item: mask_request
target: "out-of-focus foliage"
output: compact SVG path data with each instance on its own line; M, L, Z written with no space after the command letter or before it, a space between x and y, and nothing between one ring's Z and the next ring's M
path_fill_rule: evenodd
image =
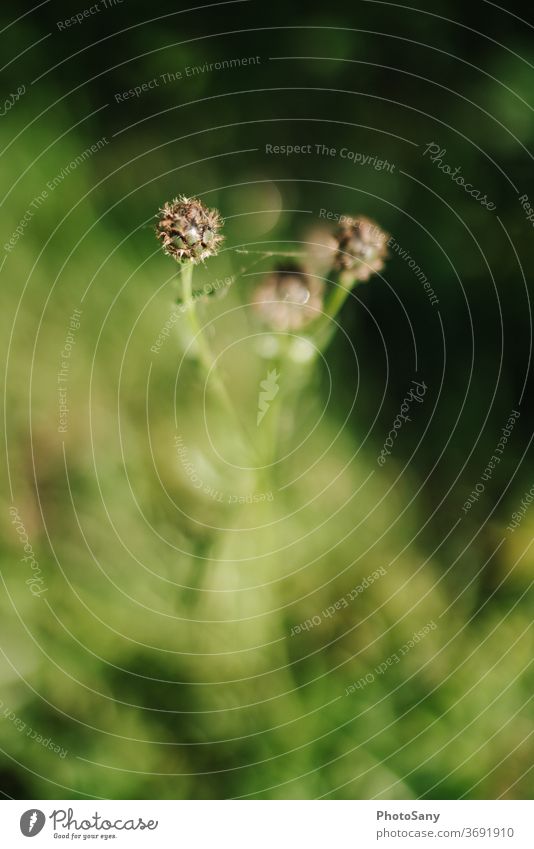
M532 482L523 455L532 430L528 392L505 454L482 498L466 515L461 511L521 394L529 348L530 315L512 241L528 272L533 238L507 178L527 192L534 132L530 99L532 72L515 54L534 60L529 32L494 10L485 19L513 53L448 22L368 3L365 22L347 19L345 6L318 13L283 8L272 30L272 14L239 4L239 26L221 9L138 26L48 72L12 112L2 158L9 193L0 209L3 243L48 183L99 138L107 142L50 190L0 271L9 485L2 490L0 713L1 789L14 797L219 798L250 795L271 798L532 797L531 602L533 507L513 534L505 528ZM325 211L372 216L417 260L440 297L439 319L408 265L393 254L383 274L359 289L341 313L341 332L287 418L287 444L298 449L277 467L275 482L227 467L241 451L236 422L222 418L209 399L206 415L220 462L204 431L203 382L193 359L182 356L189 337L181 318L157 354L150 350L170 314L178 268L158 250L151 226L160 203L180 193L200 195L225 216L226 249L197 273L195 286L236 275L228 295L201 305L243 426L255 433L258 386L269 365L249 337L257 328L247 304L253 287L272 262L233 252L233 246L298 248ZM60 41L54 32L55 62L43 42L7 77L7 86L31 79L92 40L102 22L90 20ZM495 201L507 230L429 163L421 151L433 140ZM114 94L162 75L226 58L258 54L262 62L246 69L195 74L118 103ZM383 469L375 460L415 374L428 385L428 393ZM393 171L366 168L317 152L285 158L266 154L265 144L308 144L356 150L395 164ZM68 432L58 433L58 372L73 309L82 310L68 372ZM44 576L47 593L34 598L24 581L30 573L8 512L16 505ZM53 28L62 11L46 9L13 28L13 53ZM328 608L380 567L387 573L320 625L292 636L291 629ZM395 654L431 620L438 626L376 680L347 695L345 690ZM196 490L175 449L179 432L195 468L223 499ZM441 14L473 24L465 5L441 3ZM130 19L116 11L110 32L147 17L134 3ZM28 728L68 750L65 758L28 738ZM274 499L236 505L230 497L270 490ZM256 26L268 29L199 40L200 35ZM16 713L25 731L2 713ZM274 56L324 57L273 61Z

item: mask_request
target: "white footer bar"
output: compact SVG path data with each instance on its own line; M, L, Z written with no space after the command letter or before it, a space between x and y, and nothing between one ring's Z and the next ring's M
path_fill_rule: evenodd
M192 849L326 849L333 846L360 849L379 847L422 849L439 849L451 846L475 849L534 849L534 804L529 801L396 801L386 802L364 801L66 801L5 801L0 802L0 845L7 847L56 847L68 844L126 847L184 847Z

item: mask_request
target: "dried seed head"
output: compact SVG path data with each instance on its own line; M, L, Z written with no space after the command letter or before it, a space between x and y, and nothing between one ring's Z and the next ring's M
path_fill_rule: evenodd
M352 220L347 218L347 222L342 225L336 233L337 243L337 249L333 266L339 271L342 282L346 285L351 285L357 281L367 281L371 275L382 270L387 254L387 243L389 236L374 221L361 216Z
M305 238L305 243L307 248L308 260L310 268L318 275L323 276L327 274L333 267L338 247L338 241L332 232L331 228L324 225L315 226L306 233Z
M256 289L253 298L254 307L264 323L274 330L281 331L292 331L299 330L321 315L323 304L323 285L321 281L309 275L297 266L292 266L279 269L267 275Z
M200 262L217 253L223 238L218 232L223 222L217 210L208 208L198 199L181 196L171 202L167 202L160 210L156 227L157 238L161 241L164 252L179 262L190 261L194 263Z

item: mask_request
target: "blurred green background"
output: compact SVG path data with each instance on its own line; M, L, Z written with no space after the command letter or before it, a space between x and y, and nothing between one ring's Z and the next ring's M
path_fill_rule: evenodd
M23 86L26 90L2 117L2 345L6 365L0 657L0 788L6 797L25 798L530 798L532 794L532 563L533 507L514 531L506 529L532 483L531 280L533 232L519 201L532 187L534 49L528 8L498 9L493 3L424 2L419 10L382 2L297 6L236 2L185 11L165 2L156 8L125 0L66 27L57 25L85 8L50 1L32 12L17 2L2 12L4 98ZM302 250L325 210L376 219L425 272L440 302L434 307L407 262L393 253L383 273L357 289L338 318L342 327L310 382L287 405L283 422L291 452L269 478L248 471L236 425L207 397L181 318L157 355L151 350L176 297L177 266L159 250L152 228L160 204L181 193L199 196L226 218L224 250L195 273L195 287L235 274L231 291L200 306L242 426L255 434L258 385L270 366L249 303L252 291L274 260L232 250ZM382 469L375 462L413 378L429 388ZM478 483L513 409L522 413L483 495L467 514L461 507ZM430 142L497 206L487 211L423 154ZM8 510L16 506L41 570L46 593L34 597L25 582L30 572ZM321 624L292 636L290 629L325 610L381 567L387 573ZM346 689L396 653L431 620L438 626L373 682L346 696ZM65 432L59 432L58 374L68 332L72 331ZM196 490L175 449L180 433L194 469L223 499ZM387 161L395 167L378 170L340 156L342 148ZM311 154L275 155L265 145L312 145ZM4 247L29 209L32 213L12 251ZM209 64L259 56L254 64L209 69ZM247 494L272 491L273 499L246 504ZM315 144L337 152L317 155ZM76 308L80 327L69 326Z

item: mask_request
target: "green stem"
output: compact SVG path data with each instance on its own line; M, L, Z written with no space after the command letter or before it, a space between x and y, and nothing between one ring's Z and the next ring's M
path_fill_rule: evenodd
M334 320L339 313L349 295L353 290L356 284L349 287L340 282L340 278L337 274L331 281L333 289L331 294L326 304L322 315L316 322L310 335L310 340L314 342L318 352L325 350L336 332L337 326Z
M263 446L262 455L262 460L264 467L262 477L264 482L274 478L274 473L273 464L277 461L278 438L282 400L284 393L284 385L285 375L283 372L283 357L278 356L270 365L275 368L280 376L281 382L279 389L260 425L262 430L261 437L261 442Z
M304 258L308 255L303 251L267 251L233 248L235 253L243 255L251 255L255 254L265 258L281 256L283 257Z
M183 265L181 273L183 286L182 293L189 325L200 360L207 374L211 375L213 387L224 407L236 424L239 432L243 433L247 447L251 447L248 435L244 432L242 423L219 372L211 349L206 340L205 334L198 320L195 300L192 287L193 269L193 264L188 262Z
M331 318L335 317L342 307L351 290L345 286L338 282L330 298L325 310L325 315Z
M198 319L195 302L193 295L192 285L193 267L192 263L188 262L182 268L181 274L183 290L182 288L183 299L189 324L194 340L194 344L198 353L199 357L208 373L214 365L211 351L207 344Z

